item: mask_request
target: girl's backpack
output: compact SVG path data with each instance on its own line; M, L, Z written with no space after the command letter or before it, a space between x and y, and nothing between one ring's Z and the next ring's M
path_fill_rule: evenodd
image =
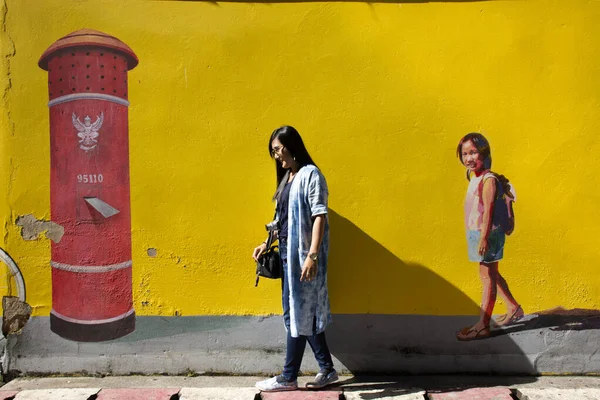
M488 173L493 176L497 183L496 198L494 203L493 216L493 224L500 227L506 235L510 235L514 231L515 223L515 217L512 203L516 201L516 194L513 186L505 176L492 172Z

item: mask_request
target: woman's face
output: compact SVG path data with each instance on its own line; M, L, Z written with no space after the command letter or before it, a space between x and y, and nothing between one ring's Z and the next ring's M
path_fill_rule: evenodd
M287 169L291 169L294 160L288 149L276 138L272 141L271 146L272 150L272 154L276 161L281 162L282 168Z
M484 170L484 165L483 161L479 152L471 140L468 140L462 144L462 149L461 156L463 164L471 171L476 173L480 172Z

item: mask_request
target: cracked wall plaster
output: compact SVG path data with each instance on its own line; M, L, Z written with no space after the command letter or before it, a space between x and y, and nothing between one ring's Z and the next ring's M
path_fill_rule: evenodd
M28 214L23 216L19 216L16 220L16 225L22 227L21 231L21 235L24 240L37 240L40 234L44 232L46 237L58 244L64 234L64 228L60 225L52 221L38 220L31 214Z
M21 301L18 297L10 296L4 296L2 300L3 312L2 332L5 337L14 334L19 334L31 316L32 310L31 306L25 302Z

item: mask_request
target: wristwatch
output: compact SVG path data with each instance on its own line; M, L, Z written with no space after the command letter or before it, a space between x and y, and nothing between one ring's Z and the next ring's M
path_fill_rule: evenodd
M308 256L310 259L316 262L318 259L318 253L310 253Z

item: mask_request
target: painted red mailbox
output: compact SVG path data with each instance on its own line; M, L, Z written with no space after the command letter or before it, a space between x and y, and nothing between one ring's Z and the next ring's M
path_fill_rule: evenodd
M128 121L128 71L138 65L138 58L128 46L116 38L98 31L84 29L70 34L58 40L44 52L37 64L48 73L50 124L51 178L51 219L64 227L65 233L60 243L52 243L52 293L51 330L64 338L80 341L102 341L118 338L135 330L135 315L132 303L132 280Z

